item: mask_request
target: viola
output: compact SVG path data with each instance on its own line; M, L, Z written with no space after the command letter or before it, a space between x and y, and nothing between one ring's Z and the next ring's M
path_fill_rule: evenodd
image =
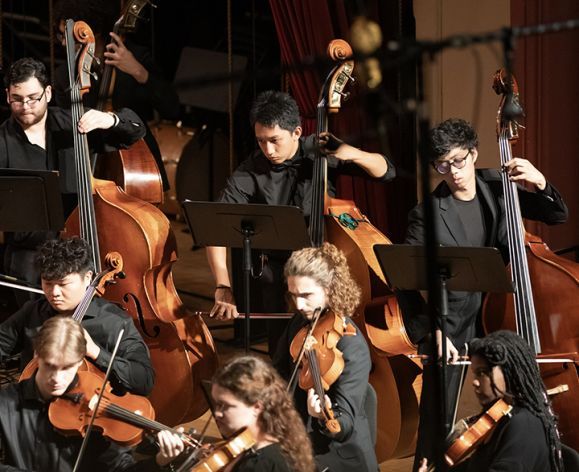
M64 237L79 235L91 245L96 271L100 272L101 252L116 250L123 256L126 276L122 283L107 288L106 298L118 304L130 314L148 347L156 377L156 382L150 397L159 418L166 424L175 425L197 418L208 408L201 389L201 380L211 378L217 366L216 352L210 332L200 316L191 316L182 303L173 282L172 265L177 259L176 241L167 218L159 209L148 203L126 194L114 182L92 179L87 136L76 132L78 121L84 112L80 96L90 88L90 70L94 49L94 37L86 22L66 22L67 56L74 136L75 157L78 179L79 206L67 221ZM77 56L75 40L82 45Z
M499 423L503 418L510 415L513 407L502 399L500 399L474 420L470 418L468 428L452 441L445 454L445 460L448 465L452 467L467 459L492 433Z
M302 367L299 378L299 386L304 390L314 389L320 400L326 428L334 434L340 432L340 426L331 408L324 403L325 393L340 376L344 369L343 353L338 349L337 344L343 336L351 336L356 334L355 326L346 323L344 318L328 309L323 315L315 318L312 325L301 328L292 340L290 347L290 354L294 362L301 363ZM303 351L304 355L300 356Z
M122 273L123 263L121 256L117 253L109 253L105 258L107 264L107 268L95 276L91 283L85 292L81 301L72 315L72 319L81 323L89 307L92 300L97 293L101 296L103 295L107 284L114 283L114 279L118 277L122 278L125 275ZM26 366L23 370L19 378L20 381L30 378L34 373L38 366L37 358L33 358ZM81 370L90 370L96 372L101 372L84 358Z
M201 454L202 458L190 468L186 467L183 471L192 472L216 472L221 471L230 466L241 457L246 452L252 448L257 442L249 430L245 429L238 433L223 443L212 446L208 451L205 451ZM180 467L179 472L182 472Z
M193 447L198 447L198 442L194 438L162 424L154 420L155 412L149 400L145 397L128 393L122 396L112 394L110 384L107 382L98 410L94 411L102 385L102 378L92 372L78 371L77 376L77 381L68 391L50 403L48 411L48 416L51 423L59 432L66 436L85 436L89 423L94 415L93 427L100 431L103 436L123 446L133 446L139 443L142 439L144 431L155 432L166 430L179 435L186 444Z

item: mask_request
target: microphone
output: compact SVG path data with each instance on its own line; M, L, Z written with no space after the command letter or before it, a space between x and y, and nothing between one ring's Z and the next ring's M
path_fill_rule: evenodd
M352 22L350 36L352 47L357 53L365 56L369 56L375 53L382 44L382 33L379 25L375 22L370 20L364 16L359 16ZM358 75L361 82L365 84L370 89L375 89L382 83L382 73L379 60L374 57L368 57L361 62L361 68L358 69Z

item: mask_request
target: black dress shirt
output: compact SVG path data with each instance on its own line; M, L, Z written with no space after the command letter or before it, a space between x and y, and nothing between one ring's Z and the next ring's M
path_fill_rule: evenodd
M300 144L297 152L292 158L280 164L275 165L270 162L260 150L256 151L237 168L228 180L226 186L218 200L227 203L252 203L276 205L294 205L300 207L308 219L310 212L313 168L316 152L315 135L300 139ZM360 175L367 175L360 167L348 161L343 161L333 157L328 157L328 192L329 196L335 196L335 182L339 174ZM386 182L392 180L395 176L395 168L387 158L383 156L388 165L388 171L379 180Z
M0 472L69 472L73 470L82 442L82 437L66 437L57 432L49 421L48 414L49 403L42 399L37 389L34 376L19 383L10 385L0 391ZM106 472L134 471L146 472L163 470L156 465L154 458L138 463L133 459L129 449L118 446L104 438L94 430L89 439L79 470L81 472Z
M280 445L276 443L272 444L257 450L252 450L245 453L240 461L233 467L233 472L292 472L282 452Z
M115 73L116 77L112 100L113 109L119 109L127 107L135 111L145 124L146 132L144 139L155 159L162 178L164 190L168 190L169 185L159 146L147 123L154 118L154 112L158 112L161 119L176 121L180 118L180 107L179 98L172 84L164 78L161 72L154 62L149 50L145 47L135 44L128 37L125 43L126 47L149 73L147 82L143 84L139 83L130 75L116 68ZM65 63L56 69L54 85L54 98L57 105L64 107L70 107L70 97L68 81L68 71ZM101 84L98 79L93 81L89 92L83 96L83 103L88 107L97 107L98 93ZM103 75L97 72L98 77Z
M35 376L16 384L12 384L0 391L0 446L4 457L0 466L0 471L11 471L65 472L72 471L83 438L67 438L55 431L48 418L48 403L41 398L35 384ZM105 470L113 472L124 470L135 462L127 451L104 440L99 434L91 436L81 470L86 471L96 471Z
M117 306L100 298L94 298L81 323L93 340L102 349L94 363L102 371L106 370L120 330L125 330L114 362L110 380L115 392L120 393L127 391L143 395L150 393L154 384L154 373L147 348L131 317L126 314ZM6 356L21 352L21 368L31 360L34 354L32 340L44 322L56 313L45 298L28 302L18 311L0 325L0 356Z

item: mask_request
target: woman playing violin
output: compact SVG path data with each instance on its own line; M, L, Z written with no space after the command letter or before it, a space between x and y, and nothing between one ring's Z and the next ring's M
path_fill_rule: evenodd
M561 462L561 445L556 424L534 355L526 342L516 333L504 330L495 332L481 339L474 339L470 344L474 391L482 407L486 409L499 399L503 399L514 407L511 414L500 420L490 434L474 452L467 461L453 470L464 470L469 472L488 471L513 471L537 472L552 471L557 472L563 470ZM424 472L428 469L425 458L419 471Z
M251 433L256 443L235 465L233 471L238 472L254 471L283 472L297 471L314 472L315 466L311 445L303 424L293 404L291 397L287 392L286 385L271 365L251 355L232 359L215 374L211 392L214 403L215 417L220 430L226 437L231 436L245 428Z
M61 436L50 423L48 413L48 404L54 399L61 396L76 382L78 369L87 351L87 344L83 328L75 321L68 317L60 315L51 318L44 323L34 340L35 355L38 360L38 369L32 377L16 384L12 384L0 391L0 471L33 470L48 472L72 472L83 438ZM177 436L167 431L161 431L156 437L162 448L154 459L136 463L128 449L109 442L98 433L91 434L79 471L158 471L183 451L182 444Z
M328 467L333 471L376 471L378 467L364 406L371 363L369 350L364 338L350 318L359 303L360 291L352 277L344 254L333 245L326 243L320 248L307 248L294 252L286 264L285 271L290 301L296 311L281 339L273 363L283 376L289 378L293 363L290 357L290 346L295 335L310 322L316 312L322 309L322 317L330 314L339 317L349 335L345 335L337 342L337 348L343 355L344 367L340 376L328 389L323 400L311 389L307 392L297 388L295 395L296 406L301 413L311 437L317 462L321 469ZM330 432L323 419L321 400L330 406L339 425L339 432Z

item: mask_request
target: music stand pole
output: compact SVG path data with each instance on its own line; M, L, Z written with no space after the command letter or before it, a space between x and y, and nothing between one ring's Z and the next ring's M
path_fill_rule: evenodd
M252 270L251 250L277 250L290 251L310 246L310 242L302 210L297 207L256 204L209 202L197 202L185 200L182 204L183 212L195 244L199 246L215 246L242 249L243 289L244 298L243 309L245 313L244 334L245 351L249 351L251 342L250 337L251 306L250 302Z
M251 341L250 340L250 311L250 285L252 269L251 248L251 238L255 233L252 225L248 223L243 223L241 228L243 236L243 276L244 298L244 311L245 315L244 326L245 330L244 335L244 340L245 354L249 353Z
M441 337L441 350L440 379L442 387L440 391L442 408L441 409L441 413L443 420L444 437L447 438L451 430L451 426L447 416L448 406L447 379L447 359L446 355L447 349L447 327L448 305L447 279L449 275L445 269L441 267L439 268L440 288L440 313L439 313Z

